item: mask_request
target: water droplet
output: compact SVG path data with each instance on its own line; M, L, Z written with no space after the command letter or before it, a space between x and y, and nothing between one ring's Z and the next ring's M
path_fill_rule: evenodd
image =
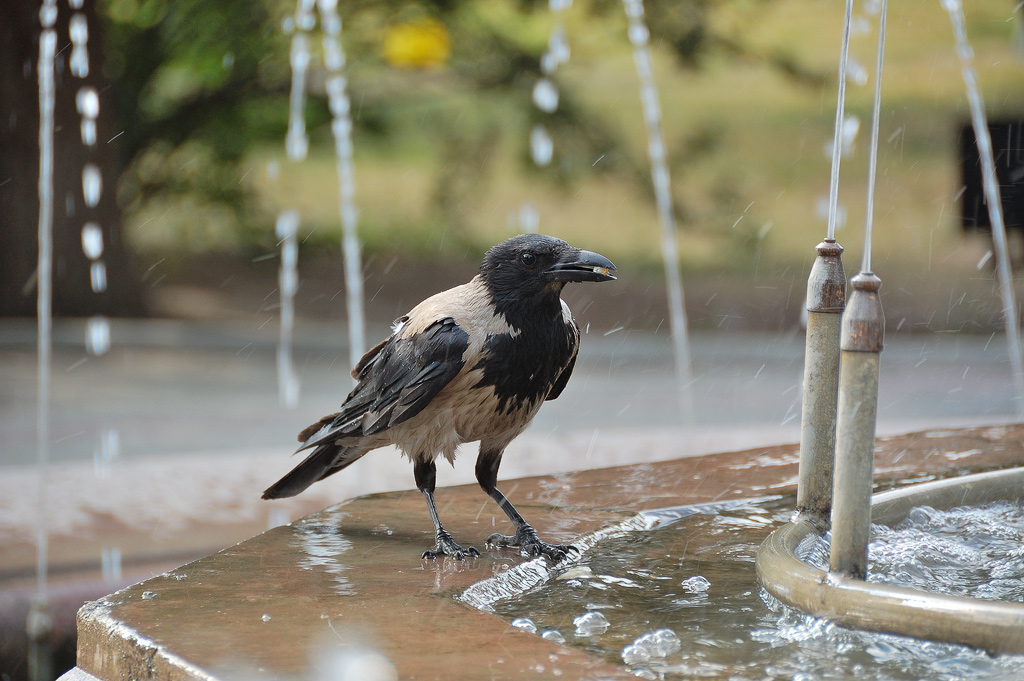
M80 78L84 78L88 76L89 70L89 65L88 52L84 45L80 44L72 48L69 64L70 70L73 76Z
M304 31L311 31L315 26L315 18L312 13L307 10L297 13L296 22L297 27Z
M78 91L76 95L76 106L79 114L86 118L94 119L98 117L100 106L99 100L97 92L94 88L87 86L83 86Z
M590 636L599 635L605 633L610 625L603 613L596 611L590 611L573 619L576 636Z
M345 64L345 57L337 40L333 40L325 39L324 44L324 63L327 69L331 71L338 71L344 68ZM338 24L340 27L340 20Z
M150 600L155 598L157 594L151 591L144 591L141 595L142 600Z
M292 236L296 235L300 222L300 216L297 210L288 210L281 213L278 218L275 229L277 238L282 240Z
M84 5L84 0L69 0L69 7L76 10L81 9Z
M554 55L549 52L545 52L542 56L540 62L540 66L542 73L549 75L555 71L558 65L557 60Z
M644 14L642 0L624 0L624 6L627 16L632 19L640 19Z
M95 145L96 141L96 123L94 119L83 118L81 122L81 136L83 144L90 147Z
M703 593L708 591L711 585L711 584L707 579L700 575L696 575L686 579L681 582L681 586L690 593Z
M261 616L261 620L264 622L268 622L272 619L271 615L265 613Z
M566 10L570 8L572 4L572 0L549 0L549 9L553 12L560 12Z
M86 16L81 13L75 13L71 18L69 22L69 33L72 44L85 44L88 39L88 26Z
M541 78L535 85L532 94L532 98L535 105L542 111L548 113L552 113L557 109L559 100L559 93L557 87L548 78Z
M546 166L551 162L553 155L553 143L547 129L542 125L537 124L531 131L530 138L530 144L531 156L535 164L539 166Z
M290 128L286 138L286 151L289 159L293 161L301 161L306 158L308 150L308 140L304 131L304 125L297 125Z
M95 164L88 163L83 167L82 178L83 196L85 203L88 207L94 207L98 205L102 191L102 177L100 169Z
M842 149L844 156L848 156L852 154L857 136L860 128L860 122L857 116L850 114L845 117L843 121L841 130L842 142Z
M653 634L660 657L664 657L678 651L681 647L681 642L679 638L672 629L666 628L655 630Z
M851 35L856 36L861 36L870 34L872 25L870 21L865 17L861 16L857 16L852 19L851 24ZM870 14L872 9L871 4L871 0L866 0L865 5L865 11Z
M534 622L528 618L518 618L513 620L511 624L512 626L528 633L532 634L537 632L537 628Z
M590 567L586 566L575 566L566 571L558 576L556 580L589 579L593 579L596 577Z
M96 293L100 293L105 291L107 287L107 275L105 265L102 261L96 261L91 264L90 273L91 288Z
M961 10L961 4L960 0L941 0L941 4L944 9L948 12L957 12Z
M104 581L110 583L119 582L122 578L122 560L120 548L116 547L103 547L101 550L101 569Z
M629 665L641 664L650 661L651 657L647 650L634 644L631 644L624 647L622 653L623 662Z
M304 73L308 66L310 57L308 47L308 41L305 35L301 34L297 34L293 39L290 55L290 64L293 70L299 72Z
M89 319L86 326L86 331L85 342L87 351L91 354L97 356L104 354L109 350L111 342L109 322L107 318L100 316L96 316Z
M556 629L546 629L541 635L544 639L560 644L564 644L566 641L565 637Z
M521 232L528 233L537 233L539 228L539 214L535 207L529 203L525 203L520 207L519 214L519 227Z
M332 132L335 138L336 145L336 149L340 155L351 154L351 145L350 138L352 127L352 123L350 119L346 117L339 117L332 120Z
M40 10L40 21L42 26L46 28L52 27L55 23L58 11L55 3L50 3L48 2L43 4Z
M102 232L98 224L94 222L88 222L83 227L81 235L83 253L91 260L96 260L103 254L103 237Z
M848 82L851 82L857 85L864 86L868 81L868 73L864 66L854 59L848 58L846 73Z
M567 62L570 56L570 48L565 30L561 27L557 27L552 33L549 39L548 49L553 55L559 64Z
M648 28L641 22L635 21L630 24L628 31L629 38L634 46L639 46L647 44L650 36Z
M342 76L333 76L327 79L326 88L329 101L329 105L332 115L336 117L349 115L350 109L350 101L346 93L347 79Z

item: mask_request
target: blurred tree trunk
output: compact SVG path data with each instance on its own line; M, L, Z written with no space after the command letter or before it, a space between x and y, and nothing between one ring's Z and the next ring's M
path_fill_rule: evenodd
M53 309L54 316L85 316L89 315L136 316L144 313L141 287L121 238L121 216L115 194L120 168L116 147L117 123L102 72L102 26L97 14L95 0L87 0L82 10L88 22L89 73L84 79L72 76L67 63L71 53L68 26L72 13L65 3L58 3L54 152ZM38 85L38 43L41 30L38 16L40 3L30 0L5 0L0 3L0 121L0 316L34 316L36 312L36 273L38 254L39 94ZM106 267L107 290L94 293L90 274L91 262L83 250L81 235L85 222L97 222L103 233L103 251L99 259ZM82 142L76 96L81 86L91 86L99 94L100 106L95 146L87 147ZM97 206L88 208L83 200L82 169L86 163L93 163L102 171L102 192Z

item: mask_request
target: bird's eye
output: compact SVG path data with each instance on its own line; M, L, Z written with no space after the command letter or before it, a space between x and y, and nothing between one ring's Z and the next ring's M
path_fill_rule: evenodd
M530 252L525 252L520 255L520 262L527 267L533 267L536 263L537 257L534 253Z

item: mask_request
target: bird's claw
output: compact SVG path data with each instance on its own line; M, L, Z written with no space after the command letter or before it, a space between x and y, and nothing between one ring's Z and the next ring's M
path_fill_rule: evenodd
M580 554L578 547L571 545L563 545L549 544L540 540L534 530L529 526L517 529L515 535L509 536L495 533L488 537L486 546L495 548L512 547L519 548L522 553L532 557L543 556L555 562L561 561L571 554Z
M460 561L468 557L478 558L480 554L476 548L471 546L465 548L456 543L448 532L441 531L437 535L436 543L434 548L426 551L422 554L421 559L435 559L448 556Z

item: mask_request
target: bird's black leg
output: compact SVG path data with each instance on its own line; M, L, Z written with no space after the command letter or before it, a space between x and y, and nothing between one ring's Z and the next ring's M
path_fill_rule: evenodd
M473 547L464 548L456 543L451 536L442 526L436 507L434 496L436 477L436 468L433 461L416 460L414 467L414 475L417 486L425 498L427 503L429 512L435 529L436 543L434 548L423 553L421 558L438 558L446 555L461 560L467 556L478 557L480 551Z
M503 450L488 450L481 447L475 470L477 479L482 489L493 499L516 527L515 535L510 536L494 533L487 540L488 545L499 547L513 546L518 547L530 556L542 555L554 561L562 560L570 552L578 552L577 548L571 545L554 545L541 541L535 531L496 486L498 468L502 459Z

